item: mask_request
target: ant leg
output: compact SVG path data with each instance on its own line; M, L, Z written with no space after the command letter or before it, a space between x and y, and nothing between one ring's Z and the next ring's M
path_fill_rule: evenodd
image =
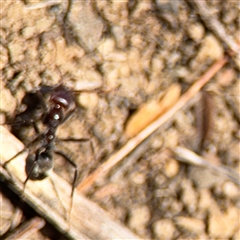
M24 147L24 149L20 151L8 160L1 166L5 169L6 169L6 166L13 160L18 156L23 153L23 152L27 150L27 147Z
M40 102L40 103L42 106L44 110L44 112L48 112L48 108L46 104L42 93L41 90L37 90L36 93L39 98Z
M66 159L74 168L74 177L72 182L71 197L70 207L67 219L68 219L68 220L70 224L70 219L73 203L73 197L76 184L77 178L78 180L79 173L79 169L77 164L64 153L62 151L56 150L55 153L58 154Z
M5 170L6 168L6 166L13 160L18 156L23 153L23 152L28 150L29 146L30 146L36 142L40 139L41 139L42 135L39 135L38 137L28 144L20 151L8 160L2 165Z
M27 177L25 181L24 180L24 184L23 193L25 190L25 188L28 181L30 179L33 172L37 164L37 162L39 158L39 149L38 149L35 155L35 157L33 163L31 167L27 173Z
M73 196L74 189L76 184L76 182L78 178L79 172L78 165L64 153L61 151L57 150L54 152L60 155L66 159L74 168L74 178L72 183L72 187L71 196Z
M59 138L55 140L57 141L55 142L65 141L65 142L69 141L74 142L89 142L90 144L91 150L93 154L94 160L96 163L96 158L97 160L93 145L93 141L92 143L91 139L87 138L71 138L63 139Z
M35 121L33 120L28 120L30 119L24 120L25 119L20 119L18 120L13 122L9 121L10 122L6 122L3 124L9 125L14 128L15 127L17 129L21 127L26 126L32 125L33 126L36 133L39 134L40 132L38 126L37 126Z
M32 122L35 132L38 134L40 134L39 128L38 127L35 121L33 124Z
M50 174L49 178L53 187L53 188L58 200L59 200L62 206L64 211L64 215L62 216L67 216L68 212L68 210L65 205L64 205L60 195L59 194L57 185L53 180ZM68 230L70 229L69 226L69 222L68 225ZM60 213L60 210L59 211Z

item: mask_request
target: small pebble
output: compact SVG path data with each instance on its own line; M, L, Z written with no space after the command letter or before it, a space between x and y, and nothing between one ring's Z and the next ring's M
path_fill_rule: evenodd
M183 192L181 198L182 201L190 213L194 212L196 209L197 205L197 201L198 197L197 194L192 185L192 182L189 180L185 180L182 182L182 186Z
M6 67L7 63L8 65L9 58L7 50L1 43L0 46L0 70L1 70Z
M163 219L156 221L153 225L153 231L157 238L160 238L165 240L170 239L172 239L174 237L175 227L173 223L170 219Z
M205 226L204 221L202 220L190 217L179 216L179 217L174 218L176 224L179 228L184 230L190 233L196 234L200 234L204 232Z
M136 173L132 175L131 178L132 182L134 182L134 183L139 185L143 184L146 180L146 175L142 173Z
M204 37L205 31L203 25L199 23L195 23L191 25L188 28L188 32L190 36L194 41L198 42Z
M68 13L68 20L72 27L74 31L74 35L80 40L80 43L82 43L87 47L89 51L93 51L96 47L97 48L101 40L104 27L104 25L100 17L98 17L97 13L96 15L92 9L90 4L84 4L84 2L78 1L74 1Z
M237 208L232 206L227 209L227 212L221 212L221 210L217 206L213 208L211 208L211 212L209 218L209 235L211 238L220 239L225 239L233 237L236 232L238 231L239 227L239 223L240 209Z
M4 112L12 113L12 115L16 107L16 103L17 104L15 99L12 95L9 89L3 88L1 89L0 100L1 104L0 105L0 110Z
M232 68L225 68L227 69L222 69L222 70L217 76L217 80L216 80L219 85L223 87L225 87L230 86L236 77L236 71Z
M172 178L176 176L178 174L179 170L180 167L179 162L174 159L168 159L165 165L165 173L167 177Z
M81 93L79 96L79 102L83 107L93 109L97 106L99 98L97 94L93 92L94 93Z
M202 40L200 49L196 57L191 63L191 68L195 69L196 68L200 65L207 61L212 60L216 60L222 57L223 57L224 51L222 44L212 35L209 34Z
M140 234L144 232L150 218L150 212L149 208L145 205L141 205L143 206L137 206L133 207L130 214L129 225L130 227L136 231L136 232Z
M238 198L240 194L239 188L232 182L226 182L223 186L223 192L227 197L234 198Z
M213 203L213 201L212 196L209 190L207 189L200 189L199 192L199 205L198 203L199 210L204 211L202 212L207 212L209 208L210 208Z

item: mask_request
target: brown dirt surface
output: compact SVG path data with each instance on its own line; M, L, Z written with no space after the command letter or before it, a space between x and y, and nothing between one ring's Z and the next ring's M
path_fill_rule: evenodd
M142 143L125 159L115 166L107 176L97 181L85 194L89 198L143 239L240 239L240 197L239 186L213 171L183 163L170 154L168 150L183 146L203 156L212 163L231 169L240 174L240 93L239 70L235 54L218 34L205 21L194 4L186 0L150 1L65 1L9 0L0 2L0 64L1 86L0 102L1 124L7 125L22 108L21 101L27 92L36 90L41 85L53 86L62 83L75 92L78 107L72 117L58 128L57 138L89 138L89 142L59 142L55 145L76 162L80 170L79 183L83 180L130 139L125 132L126 123L135 111L148 102L158 101L173 84L180 85L183 93L217 60L229 53L231 57L229 61L192 101L174 115L174 117ZM35 216L35 213L9 198L14 196L8 188L1 185L8 185L0 175L1 193L1 206L0 238L23 222ZM240 44L239 31L239 2L235 0L220 1L206 0L207 9L231 38ZM62 157L55 161L54 171L71 182L74 170ZM30 239L64 239L64 235L56 232L55 228L48 225ZM32 141L32 131L24 133L24 143Z

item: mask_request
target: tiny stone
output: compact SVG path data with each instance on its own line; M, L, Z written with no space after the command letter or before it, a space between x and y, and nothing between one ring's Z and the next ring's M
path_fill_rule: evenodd
M167 177L172 178L176 176L178 174L179 170L180 167L178 162L174 159L168 159L165 165L165 173Z
M209 236L212 238L218 239L219 238L224 239L231 238L236 232L239 227L239 219L240 211L238 208L234 207L233 206L228 208L227 212L221 212L221 211L217 206L213 208L211 208L211 212L209 218Z
M210 191L207 189L200 189L199 196L199 210L202 210L203 212L207 212L210 207L212 206L213 202L213 201Z
M102 56L104 58L109 54L113 52L115 47L115 43L113 39L109 38L107 38L103 40L98 47L98 50L99 52Z
M223 58L224 50L222 44L212 35L209 34L202 40L200 49L198 53L196 58L191 62L191 68L193 68L193 69L199 66L199 64L203 64L205 62L209 60L216 60L221 58L222 56Z
M93 51L96 47L97 48L100 43L104 27L102 20L94 12L90 5L91 4L84 4L84 1L74 1L70 10L68 14L68 19L74 31L75 36L78 38L80 43L82 42L88 49L89 51Z
M226 68L228 69L223 69L220 74L217 75L217 83L223 87L226 87L231 85L236 77L236 72L235 70L231 68Z
M137 206L132 208L130 215L129 224L130 227L135 230L139 233L143 232L145 230L146 226L147 225L150 218L150 212L149 208L145 205L141 205L143 206Z
M143 184L146 180L146 178L145 174L141 173L135 173L131 178L131 179L134 183L139 185Z
M174 200L172 204L171 205L171 212L176 215L176 214L180 214L180 213L183 209L183 205L181 201Z
M157 57L153 58L152 63L152 71L155 72L161 72L163 70L164 66L164 61L163 63L162 59L156 58Z
M153 231L156 236L157 237L165 240L170 239L172 239L174 235L175 227L172 221L168 219L163 219L156 221L153 225Z
M186 78L187 81L189 75L190 75L189 69L186 67L179 67L181 68L177 68L176 71L176 75L180 78Z
M16 105L16 101L12 95L9 89L3 88L2 90L1 88L0 100L1 104L0 105L0 110L4 112L13 113L14 109L15 111Z
M24 57L24 50L25 52L24 44L22 39L18 39L15 41L13 41L8 44L9 51L11 55L11 59L12 63L19 62L23 61Z
M99 99L97 94L95 93L81 93L79 96L79 102L83 107L93 109L97 106L98 102Z
M1 70L6 67L7 64L9 60L8 53L5 47L4 46L0 44L0 70Z
M182 183L183 192L181 198L182 201L187 208L189 212L194 212L196 210L197 204L197 196L196 192L193 187L191 181L184 180Z
M204 27L200 24L199 23L195 23L191 25L188 28L188 32L190 36L194 41L199 42L203 37L205 33Z
M188 217L179 216L174 219L177 226L181 228L182 229L186 230L188 232L196 234L200 234L204 232L205 226L204 221L199 219Z
M231 182L226 182L223 186L223 192L227 197L234 198L238 198L240 194L239 188L233 183Z
M154 138L152 142L151 147L154 149L159 149L163 146L163 142L162 138Z

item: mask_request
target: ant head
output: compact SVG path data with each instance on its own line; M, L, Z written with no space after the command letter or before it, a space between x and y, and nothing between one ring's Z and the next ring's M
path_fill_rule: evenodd
M65 87L63 85L59 85L59 86L55 88L51 95L51 99L55 104L59 104L62 107L66 109L73 108L75 108L75 101L74 96L71 91L70 91Z
M41 180L45 178L50 174L53 169L53 167L54 163L51 155L45 152L42 152L42 153L35 155L36 154L29 155L26 161L26 166L25 170L28 177L28 179L35 180Z

